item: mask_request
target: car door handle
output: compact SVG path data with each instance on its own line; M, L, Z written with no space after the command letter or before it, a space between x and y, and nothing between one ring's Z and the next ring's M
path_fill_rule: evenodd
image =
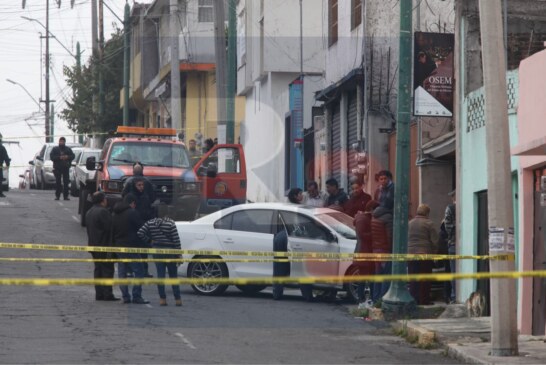
M297 250L301 250L302 248L302 246L300 245L292 245L292 248Z
M233 239L229 238L227 238L222 241L227 244L231 244L234 243Z

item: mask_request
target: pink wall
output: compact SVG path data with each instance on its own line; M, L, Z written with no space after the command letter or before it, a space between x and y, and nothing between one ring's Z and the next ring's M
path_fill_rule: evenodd
M519 68L519 95L518 118L518 146L524 146L537 139L546 136L546 127L545 123L546 113L546 66L546 51L542 51L522 61ZM520 164L519 179L519 190L520 204L519 208L520 226L520 248L519 267L520 271L533 270L533 243L534 229L533 225L534 205L534 196L533 169L546 164L546 156L522 156L519 160ZM521 334L531 334L532 326L533 279L521 279L519 287L519 325Z

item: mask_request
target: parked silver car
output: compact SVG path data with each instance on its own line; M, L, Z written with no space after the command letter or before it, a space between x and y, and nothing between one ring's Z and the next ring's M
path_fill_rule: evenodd
M55 184L55 177L53 173L53 162L50 157L51 150L59 144L56 143L45 143L39 153L38 152L34 159L28 163L33 166L33 171L31 181L33 180L36 188L44 190L49 187L53 187ZM66 146L73 148L76 147L83 147L78 143L66 143Z

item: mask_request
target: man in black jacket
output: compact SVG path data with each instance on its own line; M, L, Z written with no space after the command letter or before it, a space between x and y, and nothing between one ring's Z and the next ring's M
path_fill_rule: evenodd
M60 137L58 146L55 147L51 150L50 157L53 162L54 173L56 180L55 200L59 200L61 192L62 190L63 194L64 200L69 200L68 194L69 192L69 171L72 161L76 157L70 147L66 146L66 141L65 137ZM61 186L61 179L62 177L64 187Z
M122 201L117 203L114 207L113 224L113 241L115 246L120 247L144 248L145 246L138 236L137 233L144 223L136 209L136 197L132 194L127 194ZM118 265L118 278L127 278L127 266L130 266L135 278L144 278L144 272L142 262L134 262L124 263L120 262ZM150 302L142 298L142 289L141 285L134 285L132 289L132 303L139 304L146 304ZM127 304L131 302L131 294L129 294L128 286L120 286L123 298L123 303ZM123 259L141 259L141 255L137 253L119 253L118 256Z
M93 206L90 208L85 217L89 246L111 246L111 242L110 237L111 233L112 219L110 214L107 209L107 201L103 192L95 192L92 197ZM112 279L114 275L114 264L109 262L94 262L94 278L97 279L101 278ZM103 286L95 285L96 300L113 301L120 299L113 296L113 286ZM111 257L110 253L102 252L90 252L94 259L105 259Z
M2 141L2 136L0 133L0 197L5 197L1 189L3 180L4 180L3 173L2 164L3 166L4 162L9 169L11 159L9 157L6 148L3 146Z

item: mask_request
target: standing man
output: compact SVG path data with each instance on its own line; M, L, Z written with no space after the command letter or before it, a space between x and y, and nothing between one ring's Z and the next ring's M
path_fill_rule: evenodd
M9 157L6 148L3 146L2 141L3 136L0 133L0 197L6 197L1 190L3 179L4 181L2 165L3 166L4 162L9 169L11 159Z
M394 206L394 184L392 180L392 173L387 170L382 170L377 174L377 178L379 183L379 194L378 199L381 207L393 212Z
M280 217L279 216L279 221L281 221L278 225L277 233L274 235L273 242L273 252L288 252L288 238L285 226L282 222ZM273 277L290 277L290 263L287 257L279 256L275 256L274 259L280 261L273 261ZM273 299L278 300L282 299L284 290L284 284L273 284Z
M327 199L327 195L323 192L319 190L318 185L315 181L309 181L307 185L307 191L303 195L303 199L302 204L311 206L316 207L324 207L325 203Z
M345 205L345 213L350 216L354 218L359 211L364 213L367 203L372 200L370 195L364 192L362 182L355 177L351 182L351 193L350 197L348 201Z
M201 155L197 149L196 142L193 138L189 141L188 156L193 167L197 162L198 162L201 156Z
M56 180L55 200L59 200L61 192L63 193L64 200L70 200L68 196L69 188L69 171L72 161L76 157L70 147L66 146L66 141L65 137L60 137L58 146L54 147L51 152L50 156L53 163L54 173ZM61 185L61 177L63 180L63 188Z
M105 194L101 192L95 192L92 196L93 206L90 208L85 217L88 239L88 246L112 246L110 238L112 225L111 216L107 209L107 200ZM114 275L114 263L108 262L94 262L94 279L112 279ZM95 290L96 294L95 299L105 301L115 301L120 299L114 296L112 286L103 286L95 285ZM106 259L112 256L110 253L102 252L91 252L93 259Z
M452 203L447 205L445 212L444 220L444 224L447 235L448 255L456 255L456 191L454 190L448 194L452 199ZM456 303L456 283L454 279L451 282L450 305ZM456 273L456 260L450 260L450 269L451 273Z
M338 181L334 178L331 178L326 181L326 188L328 195L325 205L325 207L333 208L339 210L343 212L345 208L345 205L349 199L347 195L343 189L339 187Z
M144 223L136 209L136 197L132 194L127 194L123 199L114 206L113 227L113 241L115 246L120 247L146 248L136 233ZM132 262L126 263L120 262L118 265L118 278L127 278L127 265L132 269L135 278L144 278L144 271L142 262ZM134 285L132 289L132 303L139 304L147 304L150 302L142 298L142 285ZM131 294L129 293L128 286L120 286L123 298L123 304L131 303ZM141 255L137 253L118 253L119 258L132 259L141 259Z

